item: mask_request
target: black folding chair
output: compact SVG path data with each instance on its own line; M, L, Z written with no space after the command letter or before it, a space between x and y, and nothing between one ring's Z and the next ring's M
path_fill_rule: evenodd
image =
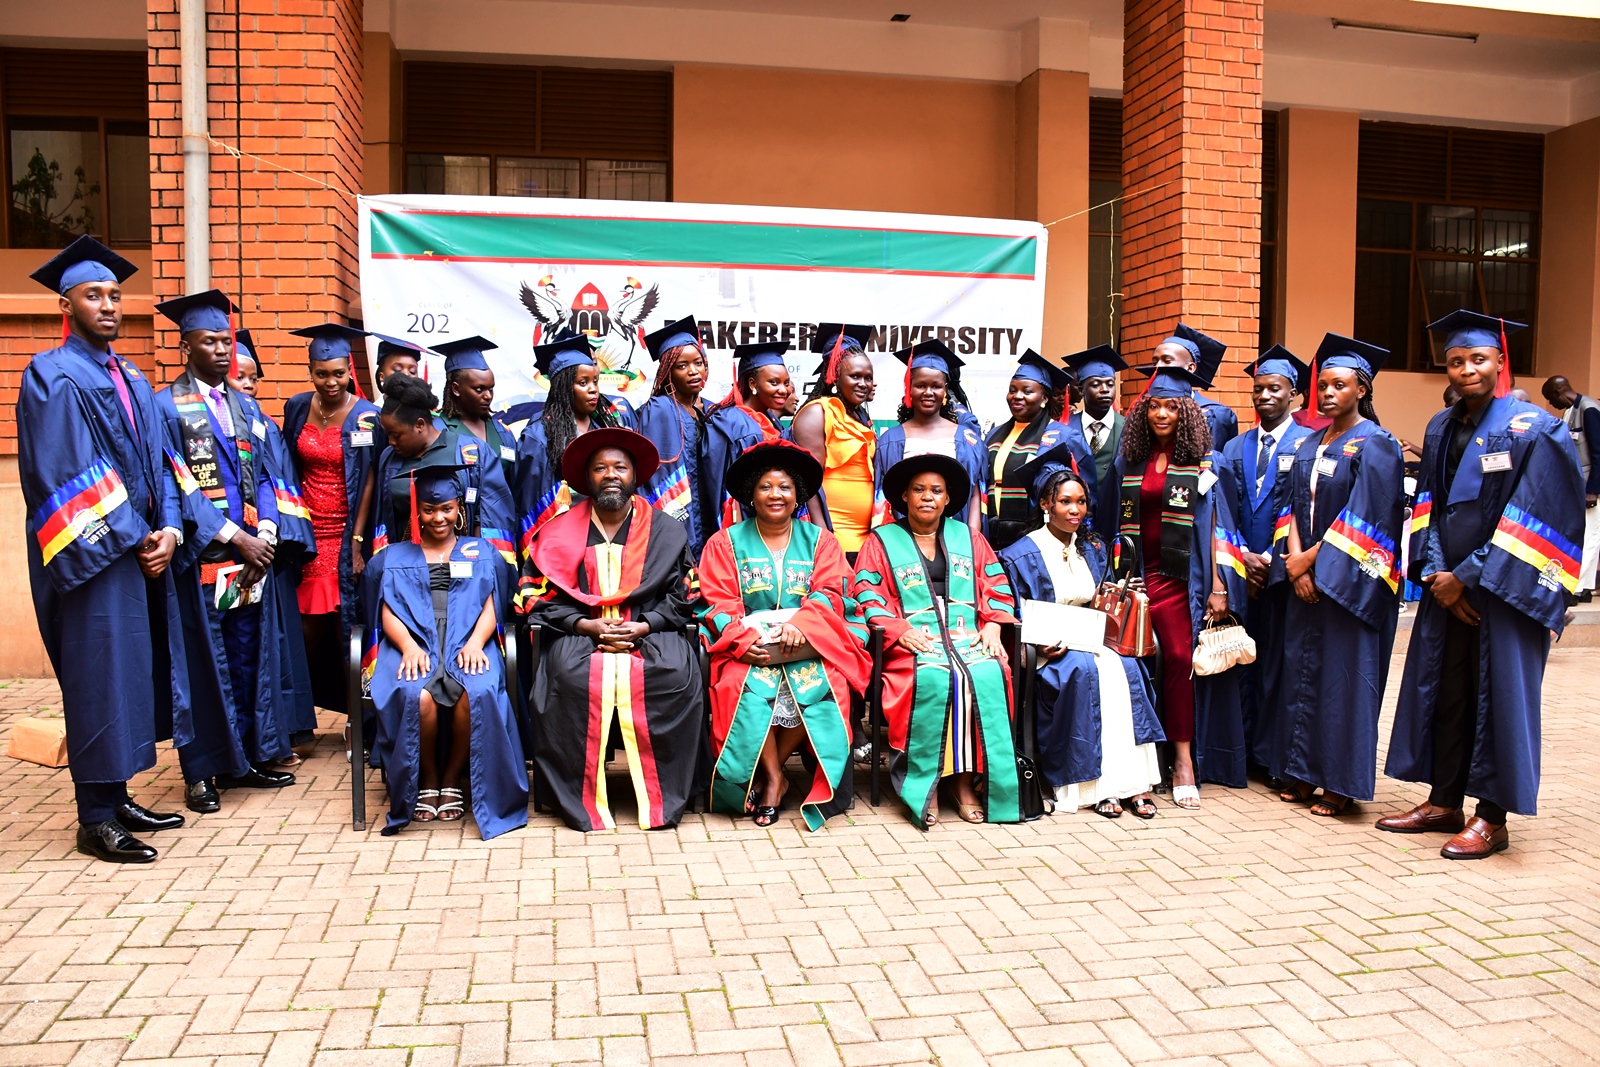
M885 631L881 626L869 624L868 652L871 659L871 673L867 691L864 695L864 707L870 744L869 797L871 806L878 806L881 798L880 783L880 765L882 752L887 743L887 722L882 709L882 694L885 642Z

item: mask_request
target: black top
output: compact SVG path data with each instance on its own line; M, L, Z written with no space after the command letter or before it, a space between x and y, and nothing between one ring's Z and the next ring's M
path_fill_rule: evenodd
M450 565L447 561L428 564L429 572L429 584L430 592L448 591L450 586Z
M941 537L935 536L935 556L931 559L922 554L922 547L918 544L918 553L924 564L926 570L931 592L933 596L947 599L948 570L946 555ZM898 524L910 532L909 522L901 519ZM915 544L915 534L913 538Z

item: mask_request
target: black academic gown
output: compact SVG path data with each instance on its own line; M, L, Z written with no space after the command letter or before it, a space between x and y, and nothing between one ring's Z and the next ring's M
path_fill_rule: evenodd
M549 787L560 815L569 826L584 831L615 828L607 794L605 763L614 729L620 735L633 783L641 828L662 828L678 823L708 752L703 685L696 646L680 632L693 618L690 601L698 595L685 527L637 497L613 544L621 547L616 592L603 596L602 565L613 552L593 522L590 500L584 498L534 531L524 571L530 618L544 630L539 668L534 683L535 771ZM649 623L650 632L631 653L599 653L594 639L575 633L580 620L605 617Z

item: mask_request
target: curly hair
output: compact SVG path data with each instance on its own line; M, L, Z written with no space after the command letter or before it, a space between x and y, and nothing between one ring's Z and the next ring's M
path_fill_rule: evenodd
M828 382L824 374L820 373L803 402L801 407L814 401L839 396L837 382ZM848 413L859 422L868 426L872 425L870 414L864 404L854 407L846 405ZM841 373L846 360L857 357L864 358L870 362L871 356L863 349L846 348L840 358Z
M428 383L417 377L397 372L385 380L383 414L411 424L429 418L438 407L438 400Z
M674 396L674 390L672 379L673 372L680 361L685 358L686 353L703 356L701 350L693 344L685 344L664 350L658 362L657 373L651 388L650 396Z
M1040 506L1032 509L1024 533L1029 533L1044 527L1046 523L1044 504L1053 502L1064 484L1074 483L1079 485L1084 494L1086 510L1092 498L1088 485L1082 477L1068 467L1052 473L1046 480L1039 494ZM1086 512L1075 542L1079 555L1085 555L1086 544L1101 544L1100 539L1092 528L1092 508Z
M1173 461L1184 466L1198 464L1211 450L1212 444L1209 426L1199 405L1192 397L1179 399L1179 417L1174 440ZM1143 464L1156 452L1155 437L1149 426L1147 414L1152 398L1145 394L1135 402L1127 416L1120 447L1121 455L1132 464Z
M544 406L540 417L546 436L546 456L550 471L561 471L562 456L568 444L579 435L573 403L574 383L581 366L570 366L559 371L551 378ZM591 428L609 427L618 424L604 395L590 416Z

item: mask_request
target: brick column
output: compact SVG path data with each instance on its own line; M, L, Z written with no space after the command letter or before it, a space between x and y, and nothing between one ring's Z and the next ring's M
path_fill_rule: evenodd
M1240 367L1254 358L1258 341L1261 148L1260 110L1263 37L1262 0L1125 0L1123 119L1123 183L1122 286L1124 297L1120 351L1132 365L1147 363L1154 347L1180 319L1228 344L1229 352L1211 395L1248 414L1250 397ZM1126 383L1136 394L1144 379Z
M259 347L266 377L258 393L273 414L281 411L281 399L307 388L303 341L285 331L330 319L343 322L359 299L357 209L354 197L362 182L363 44L361 0L207 0L208 110L211 137L248 154L241 159L214 145L211 160L210 258L213 284L235 298ZM152 281L157 300L180 294L183 284L182 158L179 107L178 0L147 0L152 182ZM176 334L158 317L156 343L162 378L176 375Z

